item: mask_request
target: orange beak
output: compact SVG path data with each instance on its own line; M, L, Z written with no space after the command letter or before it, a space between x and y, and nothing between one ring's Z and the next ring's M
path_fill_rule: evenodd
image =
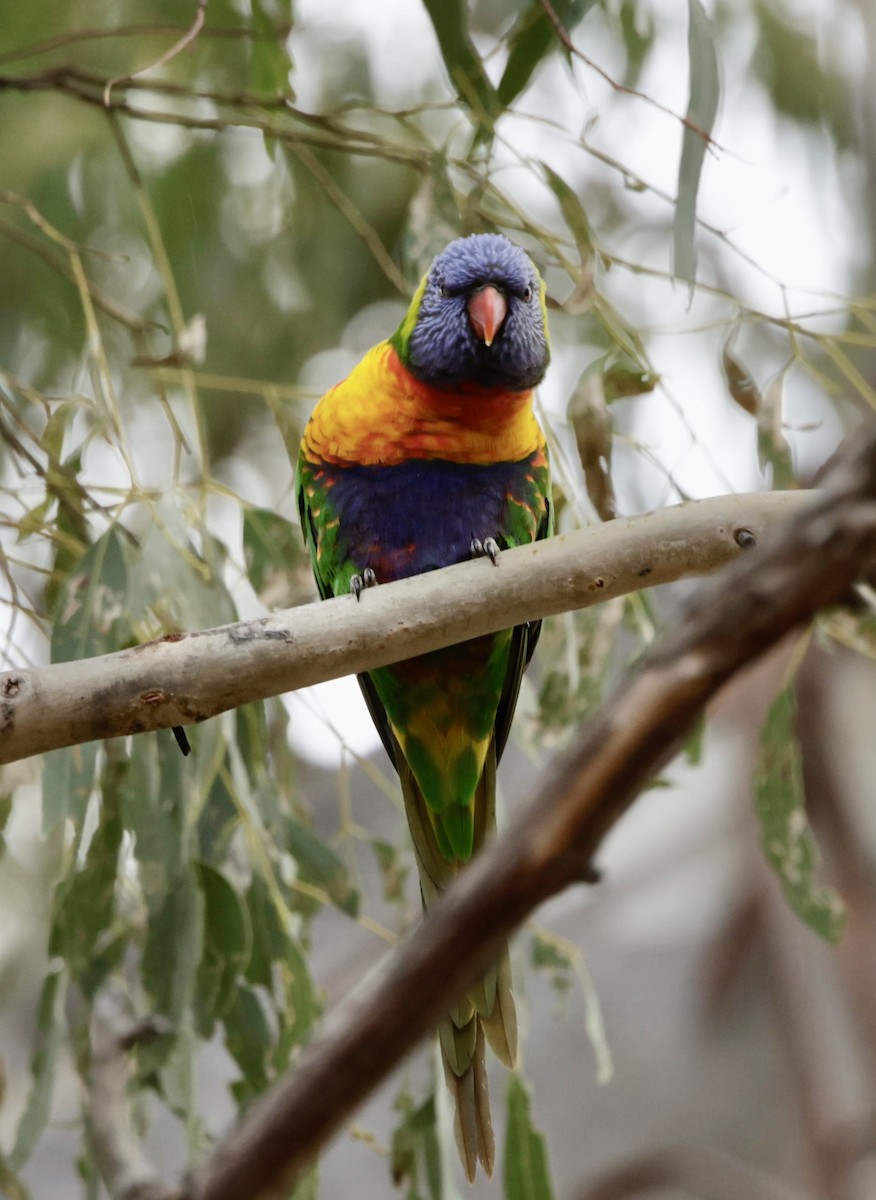
M487 347L491 346L506 317L508 309L506 298L494 287L486 286L474 294L467 304L470 323L476 336L482 340Z

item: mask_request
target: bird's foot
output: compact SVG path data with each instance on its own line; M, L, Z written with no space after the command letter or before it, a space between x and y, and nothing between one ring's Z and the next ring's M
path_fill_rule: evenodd
M350 583L350 591L355 597L357 601L361 599L361 593L366 589L377 585L377 578L374 570L370 568L366 568L361 574L357 574L352 577Z
M482 541L477 538L473 538L470 545L471 553L473 557L488 557L494 566L498 565L497 560L501 549L495 539L488 537Z

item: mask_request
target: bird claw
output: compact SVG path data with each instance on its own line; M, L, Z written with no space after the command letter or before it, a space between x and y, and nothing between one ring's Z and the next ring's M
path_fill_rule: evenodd
M497 565L498 556L500 552L500 548L495 539L488 537L482 541L477 538L473 538L470 546L472 557L488 557L494 566Z
M365 568L362 574L353 575L350 581L350 590L358 602L360 598L363 590L377 585L377 578L373 568Z
M171 729L183 756L187 756L191 751L191 746L183 727L176 726Z

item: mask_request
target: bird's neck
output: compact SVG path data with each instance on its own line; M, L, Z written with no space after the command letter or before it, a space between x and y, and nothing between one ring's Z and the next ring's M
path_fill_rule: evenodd
M440 459L483 464L523 460L545 444L532 410L532 392L484 388L468 384L449 392L426 384L412 376L388 341L371 350L344 381L327 393L317 405L305 434L306 451L325 462L390 465L412 459Z

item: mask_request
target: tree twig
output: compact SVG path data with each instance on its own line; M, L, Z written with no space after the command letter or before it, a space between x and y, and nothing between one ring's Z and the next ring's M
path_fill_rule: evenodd
M372 977L330 1017L325 1033L193 1176L187 1196L195 1200L242 1200L283 1194L318 1149L370 1090L393 1069L494 956L498 945L543 900L586 875L601 840L643 786L674 753L705 704L732 675L821 608L842 598L852 583L876 564L876 426L874 422L827 475L826 487L755 555L748 555L705 588L681 628L647 659L641 671L621 688L542 795L511 829L473 863L379 975Z
M103 97L105 107L109 108L113 87L142 76L152 70L165 65L195 41L204 24L208 0L198 0L196 14L191 26L178 40L155 61L133 73L110 79L105 86Z
M676 506L503 552L495 569L488 561L474 561L370 590L359 603L349 596L203 632L167 635L164 639L102 657L0 674L0 764L62 746L198 722L244 703L387 664L529 620L587 606L649 586L711 571L731 560L785 516L808 502L805 492L787 492L723 497Z
M626 1200L648 1194L658 1188L677 1188L684 1193L702 1200L737 1200L744 1195L749 1200L805 1200L803 1193L789 1188L746 1163L726 1154L680 1146L663 1149L641 1156L610 1171L580 1192L578 1200Z
M569 54L578 59L591 69L618 94L628 95L643 101L657 110L671 117L700 138L711 151L723 149L709 133L700 127L688 117L677 113L651 96L616 80L604 69L577 47L563 24L550 0L540 0L541 6L545 13L557 36Z
M86 1081L90 1135L96 1164L112 1200L179 1200L183 1193L179 1186L165 1183L145 1157L130 1125L127 1087L130 1073L129 1052L135 1043L155 1035L156 1031L150 1024L131 1030L116 997L104 992L95 1003L91 1020L91 1056Z

